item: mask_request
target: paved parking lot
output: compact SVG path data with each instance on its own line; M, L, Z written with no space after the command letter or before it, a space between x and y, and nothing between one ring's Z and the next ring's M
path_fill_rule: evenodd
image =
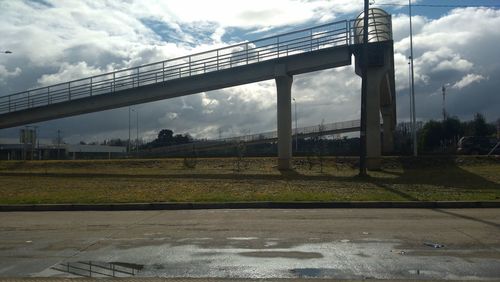
M165 211L91 212L0 212L0 277L165 277L188 278L210 277L217 278L269 278L400 279L404 278L429 279L499 279L500 273L500 209L458 209L454 210L424 209L318 209L314 210L211 210Z

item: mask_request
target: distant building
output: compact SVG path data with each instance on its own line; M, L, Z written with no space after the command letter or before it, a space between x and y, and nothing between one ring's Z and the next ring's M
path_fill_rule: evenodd
M0 160L32 160L77 159L107 159L126 156L126 147L95 145L82 145L60 144L49 145L15 144L0 144Z
M76 145L66 145L66 153L68 157L74 159L97 158L110 158L113 156L124 156L126 153L126 146L117 146L95 145L82 145L78 144Z

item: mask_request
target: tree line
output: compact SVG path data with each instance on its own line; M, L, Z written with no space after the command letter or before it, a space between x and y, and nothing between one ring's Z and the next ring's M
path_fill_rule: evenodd
M417 125L418 147L420 152L432 153L443 152L453 153L456 149L457 143L461 137L467 136L486 137L495 137L497 133L497 127L500 122L499 120L495 123L487 123L483 115L479 113L475 113L473 120L467 121L462 121L457 117L447 117L442 121L431 120ZM406 153L411 152L411 124L408 122L398 124L395 133L395 142L396 152L401 153Z
M149 142L144 143L139 140L131 140L131 147L135 148L139 145L139 149L144 149L161 147L175 145L184 144L192 142L193 138L188 134L174 134L173 130L167 129L163 129L158 132L157 138ZM128 139L113 138L109 140L105 140L99 144L101 145L116 146L128 147ZM81 142L79 143L82 144L97 145L97 142L89 143Z
M462 121L457 117L448 117L442 121L431 120L417 123L418 148L420 152L427 153L454 153L459 139L464 136L487 136L494 137L497 133L497 127L500 122L498 119L497 124L487 122L482 114L476 113L471 121ZM293 139L294 154L307 156L311 154L326 155L355 155L359 154L359 138L355 137L351 138L346 137L340 138L334 138L321 135L313 138L305 138ZM158 132L157 138L149 142L137 144L133 141L132 148L139 146L140 150L183 144L190 143L196 141L188 134L175 134L171 129L163 129ZM396 127L394 134L394 143L395 147L394 154L403 155L412 153L412 145L411 124L408 122L400 122ZM275 155L277 151L277 144L274 142L259 144L245 145L245 155L254 156L268 156ZM102 142L101 145L118 146L128 146L128 140L116 138ZM216 155L230 155L234 154L233 149L224 149L211 152L200 152L199 156L205 155L209 156Z

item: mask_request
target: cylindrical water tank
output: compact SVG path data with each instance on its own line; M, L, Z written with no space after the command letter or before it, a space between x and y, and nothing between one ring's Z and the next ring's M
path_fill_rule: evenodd
M378 42L383 41L392 40L392 36L391 17L388 13L381 9L377 8L370 8L368 11L368 42ZM354 43L357 44L362 43L363 41L364 12L361 12L358 16L354 22L353 29Z

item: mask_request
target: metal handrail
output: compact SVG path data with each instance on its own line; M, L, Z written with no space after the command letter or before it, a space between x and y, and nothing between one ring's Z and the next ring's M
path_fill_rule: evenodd
M318 133L318 134L330 132L330 131L347 129L356 128L360 127L360 120L351 120L349 121L337 122L333 123L316 125L294 129L292 135L306 135ZM254 134L241 136L231 137L220 139L214 141L221 142L226 142L230 143L235 142L249 142L261 140L272 139L276 139L278 136L277 130L268 132Z
M344 20L269 37L194 54L116 71L24 91L0 97L0 114L49 105L99 95L111 95L116 92L137 87L213 72L303 53L315 51L333 47L354 44L353 20Z
M161 150L162 152L181 151L190 150L194 147L198 150L202 150L209 147L224 145L230 145L238 143L267 142L277 139L278 137L277 131L269 131L260 133L247 135L230 137L211 140L197 141L190 143L154 148L154 150ZM295 129L294 128L292 136L298 135L299 137L315 135L316 136L327 135L334 131L346 130L360 128L360 120L350 120L348 121L338 122L304 127Z

